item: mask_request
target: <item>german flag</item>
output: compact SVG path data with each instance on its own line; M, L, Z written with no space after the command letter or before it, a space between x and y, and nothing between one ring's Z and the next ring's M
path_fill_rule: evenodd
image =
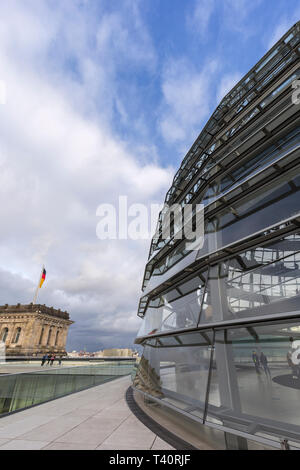
M45 280L46 276L46 271L44 267L43 269L40 280L39 288L41 288Z

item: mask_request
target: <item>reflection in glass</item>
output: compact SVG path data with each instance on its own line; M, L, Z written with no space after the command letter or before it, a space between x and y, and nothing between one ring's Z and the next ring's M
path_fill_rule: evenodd
M200 319L202 323L236 319L246 317L300 311L300 251L295 251L300 249L300 234L293 234L270 245L254 248L218 265L211 266Z
M241 165L238 161L236 166L231 169L230 173L222 174L217 178L215 178L206 191L201 202L206 205L215 199L215 198L220 196L238 182L241 182L245 178L250 175L257 169L261 169L262 165L271 161L276 160L292 146L300 142L300 128L298 127L278 141L279 142L270 146L266 149L250 158ZM280 145L280 152L278 151L278 144Z
M169 331L194 327L198 324L201 305L205 287L207 272L199 274L192 279L183 283L168 293L163 294L159 297L152 300L150 303L137 337L147 336L162 331Z
M171 338L167 341L168 345L162 345L167 338L160 338L159 342L153 341L146 344L133 384L138 389L155 397L161 398L164 401L176 407L192 413L193 412L202 417L204 413L207 384L211 351L211 334L205 335L198 333L197 343L195 339L196 334L191 334L191 344L187 344L183 345L184 342L188 343L190 334L180 335L175 338L176 346L172 344Z
M204 243L198 251L190 253L185 240L163 239L162 232L165 212L161 211L145 271L143 301L147 295L147 302L139 305L139 316L145 315L137 342L145 345L145 353L140 364L140 375L144 372L144 382L135 384L169 405L225 432L226 446L241 449L253 438L274 439L271 445L276 446L283 438L300 448L300 324L294 320L300 317L300 121L298 110L291 102L292 82L300 76L299 59L300 30L298 22L226 96L219 105L183 160L166 195L165 205L204 204ZM197 271L206 269L208 274L204 280Z
M207 422L221 423L232 428L252 433L264 431L279 433L283 422L285 431L293 435L300 432L300 413L299 409L300 391L300 323L274 324L244 327L217 332L216 336L214 358L210 383Z
M65 395L79 391L89 387L107 382L123 375L129 375L132 371L134 363L125 361L119 363L118 361L106 363L94 364L90 366L65 367L62 369L55 369L26 373L11 373L0 375L0 414L9 413L61 397Z
M205 242L203 248L198 251L197 258L199 259L205 255L216 251L249 235L249 226L252 233L258 232L277 223L281 220L291 217L299 212L299 199L300 177L294 177L292 173L272 182L233 204L229 204L223 211L207 221L205 229Z
M299 147L299 136L300 129L297 127L290 132L286 136L282 137L275 143L250 158L241 165L239 161L236 164L228 173L222 173L211 182L202 194L198 201L205 205L209 204L221 197L227 191L238 183L239 185L251 175L254 175L257 170L261 171L263 167L271 162L279 161L285 155ZM207 238L212 233L218 231L222 228L227 231L224 235L223 245L233 242L233 234L230 230L226 229L228 222L234 223L238 222L236 218L229 207L223 214L217 216L214 221L207 224L206 229ZM153 275L159 275L164 273L178 261L187 255L189 252L186 248L185 242L184 242L174 249L172 253L157 263L153 271ZM239 217L246 214L247 207L250 209L260 210L255 207L259 201L259 197L252 201L253 195L250 202L246 205L242 205L240 209L235 208L236 213ZM273 188L268 191L272 193L275 204L276 197L276 188L283 185L283 182L278 181ZM213 249L210 242L199 253L199 257ZM263 174L257 178L265 179L267 174L271 174L273 170L265 170ZM203 181L202 176L199 181L195 186L195 193L199 188L199 184ZM167 240L159 240L160 248L166 244ZM242 196L242 189L240 185L237 190ZM288 194L287 188L281 190L286 192L286 196L291 198ZM238 224L236 230L240 230L241 224ZM214 204L219 206L221 199ZM263 190L262 194L267 193L267 190ZM273 216L277 216L279 214L274 212ZM290 157L295 160L295 156ZM290 158L287 156L286 161ZM254 179L251 183L254 184ZM241 232L240 237L243 237Z

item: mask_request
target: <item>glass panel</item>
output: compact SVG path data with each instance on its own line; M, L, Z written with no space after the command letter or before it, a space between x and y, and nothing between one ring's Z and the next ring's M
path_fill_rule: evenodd
M211 267L203 304L200 320L203 323L257 316L291 312L300 312L300 252L294 250L300 250L300 234L295 234L267 246L255 248L216 266Z
M186 346L181 346L177 343L178 347L171 346L167 347L155 346L157 347L146 345L134 380L133 385L138 389L162 400L176 407L189 412L195 412L198 416L202 417L204 412L211 350L211 346L208 334L205 338L198 332L197 344ZM195 333L192 333L191 344L195 341ZM188 341L189 334L185 334L185 340ZM160 342L164 339L160 337Z
M299 74L299 70L297 70L296 73L295 73L287 79L280 85L269 95L260 103L261 108L262 107L264 107L269 104L279 92L288 85L294 80L298 78Z
M153 274L154 276L163 274L165 272L190 252L190 251L186 249L186 242L182 242L178 247L174 249L170 255L169 255L156 265L155 269L153 270Z
M204 293L205 281L207 275L207 271L200 276L196 276L191 280L180 285L170 293L162 294L158 303L156 298L150 302L151 307L148 308L137 336L140 337L147 336L162 331L168 331L193 327L197 325L201 306L202 298ZM178 292L178 298L173 300L169 300L170 296L174 291ZM183 296L179 297L181 291L188 291L194 289L193 291ZM152 307L157 301L157 307Z
M7 413L11 410L11 406L16 379L17 376L13 375L11 376L5 376L1 377L0 382L0 405L2 412L3 413Z
M290 174L282 177L264 187L228 208L208 222L205 229L205 240L203 248L197 254L198 259L208 253L216 251L249 235L249 226L251 226L251 232L254 233L275 224L296 214L299 213L299 200L300 178L294 177Z
M166 330L182 328L188 328L196 325L199 317L201 303L202 289L201 284L197 290L178 299L171 303L166 302L163 308L165 317L162 323L161 327L162 331Z
M162 323L163 319L163 312L162 308L153 308L149 307L146 311L146 313L142 321L142 323L137 335L137 337L141 337L146 336L153 334L154 334L160 330L161 328Z
M202 274L201 278L198 276L196 276L191 279L183 284L180 285L178 289L184 295L196 289L198 289L199 285L202 285L203 283L203 279L206 279L207 271L206 272Z
M209 343L212 343L212 339L213 335L211 331L200 331L202 332L188 333L180 335L177 335L177 337L183 345L199 344L203 342L203 340Z
M135 364L134 361L116 361L86 366L64 367L60 369L51 368L51 370L37 372L14 374L9 374L0 376L0 414L9 413L13 411L26 408L30 406L39 404L86 388L91 386L100 384L118 377L118 376L131 374Z
M177 289L173 289L164 295L165 299L169 302L179 297L180 297L180 293Z
M255 172L262 170L264 166L270 165L271 162L280 161L286 154L299 145L300 132L300 128L297 127L290 132L275 143L253 156L247 161L243 161L243 163L237 162L235 167L231 168L225 175L217 176L214 180L203 193L199 192L198 201L205 205L212 203L235 185L240 185ZM178 261L187 255L189 252L186 248L186 244L183 242L169 255L159 262L155 267L153 271L153 276L161 275L174 265ZM236 217L231 213L222 215L220 219L218 218L216 223L219 225L221 220L223 226L227 224L236 222ZM265 171L256 177L257 180L265 178L267 174L273 172L273 168ZM206 226L206 232L208 237L210 232L215 232L215 224ZM295 159L295 156L287 157L282 161L287 162L288 158ZM254 184L254 179L251 179L251 184ZM241 191L240 186L235 191ZM219 204L218 199L214 204ZM253 201L251 200L250 204L253 206ZM235 195L231 192L230 197ZM212 177L213 173L207 176ZM210 248L206 246L206 251ZM226 159L228 165L228 156ZM246 209L245 205L244 214ZM252 195L250 199L253 199Z
M252 434L264 432L272 439L271 434L294 438L299 441L300 431L300 411L298 406L300 398L300 326L299 322L257 325L220 331L216 333L214 358L210 384L207 421L222 424L231 428L248 432Z
M162 346L178 346L180 344L178 340L173 336L168 336L166 337L160 337L159 340L159 344Z

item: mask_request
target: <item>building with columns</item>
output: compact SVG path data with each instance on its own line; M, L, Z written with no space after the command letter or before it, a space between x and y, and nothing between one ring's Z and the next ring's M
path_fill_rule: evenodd
M49 352L57 354L67 354L65 349L67 338L68 330L73 321L71 321L68 313L52 307L48 307L44 305L31 304L27 305L20 305L22 304L0 306L0 340L5 343L6 351L6 356L24 356L41 355Z

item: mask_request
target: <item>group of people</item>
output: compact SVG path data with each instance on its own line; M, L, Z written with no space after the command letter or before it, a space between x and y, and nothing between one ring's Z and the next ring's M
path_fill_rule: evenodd
M271 373L268 364L268 360L265 354L262 352L259 354L256 350L252 350L252 359L257 373L260 374L261 368L261 366L264 370L265 374L271 378ZM287 362L289 367L291 368L292 374L293 379L300 379L300 365L294 363L292 356L292 350L287 353Z
M60 355L56 358L56 355L54 354L48 353L50 354L45 354L42 358L41 366L45 366L44 365L47 361L47 365L48 365L52 366L55 360L57 359L58 360L58 364L61 365L63 356L61 355Z
M255 349L252 354L252 359L257 373L260 374L260 371L261 367L263 368L265 373L267 377L271 378L271 372L268 365L268 360L265 354L262 351L259 355Z

